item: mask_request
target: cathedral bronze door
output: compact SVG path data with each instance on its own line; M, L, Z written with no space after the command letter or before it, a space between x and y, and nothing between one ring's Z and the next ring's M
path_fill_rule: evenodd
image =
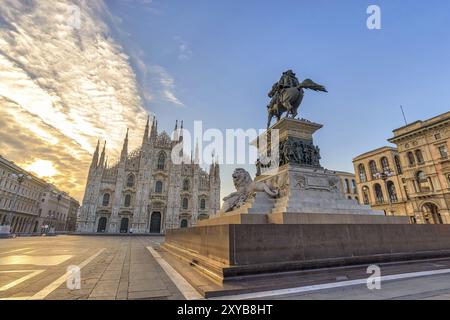
M121 220L120 229L120 233L128 233L128 229L129 219L127 218L122 218Z
M107 218L105 217L101 217L98 222L98 225L97 232L105 232L106 230Z
M161 213L159 212L154 212L151 214L150 227L150 233L161 233Z

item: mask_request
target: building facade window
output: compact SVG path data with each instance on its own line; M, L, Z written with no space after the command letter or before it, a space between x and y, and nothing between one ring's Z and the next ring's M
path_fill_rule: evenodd
M189 203L188 198L183 198L182 201L182 209L187 210L189 205Z
M362 188L363 202L365 205L369 205L370 203L370 192L368 187L366 186L365 186Z
M124 206L126 207L130 207L131 205L131 195L129 194L128 193L125 197L124 202Z
M206 208L206 200L203 198L201 198L200 203L200 208L201 210L205 210Z
M350 187L349 180L347 179L345 179L345 187L346 193L350 193Z
M402 174L402 169L400 159L398 155L395 155L394 158L396 168L397 172L397 174Z
M105 193L103 196L102 202L102 206L108 206L110 201L110 195L109 193Z
M352 192L355 194L357 194L357 188L356 183L354 179L352 179Z
M389 198L391 202L398 202L398 198L396 193L396 189L394 183L392 181L388 181L387 183L387 187L389 194Z
M373 160L372 159L369 163L369 167L372 178L374 178L374 177L378 171L377 169L376 162Z
M367 179L364 165L362 164L361 163L358 167L359 175L361 183L363 183L367 181Z
M186 228L188 227L188 223L187 219L182 219L180 224L180 228Z
M415 164L415 159L413 154L411 151L407 153L407 157L409 166L414 166Z
M380 163L381 161L381 166L383 170L389 169L389 162L387 157L382 157Z
M127 187L133 187L134 185L134 183L135 179L133 174L130 174L127 178L127 184L126 182Z
M158 157L157 168L159 170L164 170L165 168L165 166L166 156L164 152L161 152Z
M383 204L384 202L384 198L382 189L380 183L379 185L378 183L374 185L374 189L376 201L377 204Z
M183 191L189 191L190 187L190 183L188 179L185 179L183 182Z
M155 193L162 193L163 189L163 182L161 181L156 181L155 186Z
M448 150L446 146L439 146L439 148L438 148L441 158L447 158L448 156Z
M416 150L415 153L418 165L419 164L423 164L424 162L424 160L421 150Z

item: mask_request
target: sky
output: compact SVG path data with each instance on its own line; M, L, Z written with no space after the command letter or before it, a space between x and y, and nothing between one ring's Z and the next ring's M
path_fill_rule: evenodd
M0 0L0 154L48 179L81 201L89 164L98 139L106 140L111 163L120 151L126 128L130 128L130 149L136 148L141 141L147 114L157 115L159 129L171 132L176 120L184 120L185 129L192 130L196 120L202 120L204 129L265 128L266 121L267 92L287 69L293 69L300 81L308 77L327 87L328 93L306 92L299 116L324 125L315 135L315 144L320 146L323 166L331 170L353 171L352 158L367 151L389 144L386 139L392 136L392 130L404 125L400 104L404 109L408 123L429 118L449 110L450 94L450 36L448 25L450 21L450 5L449 1L359 0L274 1L150 0ZM381 8L381 30L369 30L366 25L367 7L373 3ZM233 191L231 174L236 165L223 165L221 169L222 197ZM254 166L246 165L249 171L254 174Z

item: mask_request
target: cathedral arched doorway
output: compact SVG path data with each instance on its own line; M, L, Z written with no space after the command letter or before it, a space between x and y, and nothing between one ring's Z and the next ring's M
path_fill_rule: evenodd
M128 231L129 219L127 218L122 218L121 220L120 229L120 233L128 233Z
M98 225L97 232L105 232L106 230L107 218L105 217L101 217L98 222Z
M181 228L186 228L188 227L188 223L187 219L182 219L180 225Z
M154 212L151 214L150 225L150 233L161 233L161 213L159 212Z
M425 203L422 208L423 215L425 223L434 224L443 224L443 221L439 211L439 209L437 205L433 203L429 202L430 203Z

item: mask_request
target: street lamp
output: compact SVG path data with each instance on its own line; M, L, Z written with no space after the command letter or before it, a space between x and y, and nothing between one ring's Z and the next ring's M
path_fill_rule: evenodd
M389 189L387 184L387 180L394 175L394 172L389 168L384 168L383 171L375 173L374 175L376 179L382 179L384 183L386 191L387 191L387 195L389 203L389 206L391 214L393 214L391 197Z
M11 174L12 178L17 180L18 186L13 198L13 201L6 219L5 224L6 228L5 233L11 233L12 229L11 230L11 225L13 212L16 206L17 199L20 189L22 183L26 180L30 180L32 178L28 175L24 174Z

